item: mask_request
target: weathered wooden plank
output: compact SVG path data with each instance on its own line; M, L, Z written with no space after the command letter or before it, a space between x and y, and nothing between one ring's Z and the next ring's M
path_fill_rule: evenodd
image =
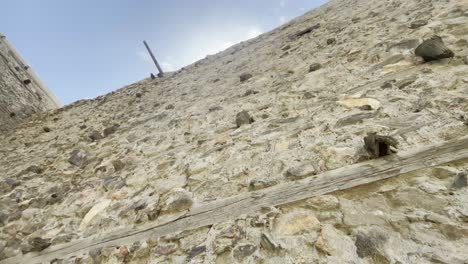
M286 183L258 191L245 193L203 205L197 207L176 219L165 223L152 223L129 229L123 229L99 236L95 236L52 247L41 252L33 253L0 261L1 264L22 263L38 263L83 254L94 248L124 245L129 245L136 241L163 236L169 234L193 229L218 223L237 218L241 215L255 212L264 207L276 206L293 202L319 195L350 188L374 182L417 170L468 158L468 135L458 139L383 158L352 165L329 171L316 176L293 182Z

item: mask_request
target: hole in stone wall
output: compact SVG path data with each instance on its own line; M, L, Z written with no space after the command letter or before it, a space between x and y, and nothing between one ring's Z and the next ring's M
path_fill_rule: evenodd
M390 146L386 143L388 142L384 142L380 141L381 142L378 142L379 153L379 157L381 157L385 156L390 155L391 151L390 153Z
M13 118L17 115L16 114L12 112L12 113L9 114L11 118Z
M31 80L29 79L25 79L27 80L23 80L23 82L26 86L27 85L31 83Z
M382 157L396 153L396 150L398 143L393 137L389 136L382 136L375 133L368 133L364 140L365 145L364 146L368 153L370 158L378 158Z

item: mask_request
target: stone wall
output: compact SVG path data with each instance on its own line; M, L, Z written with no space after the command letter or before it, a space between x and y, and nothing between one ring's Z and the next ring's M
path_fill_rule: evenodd
M147 224L162 224L181 217L189 209L233 196L288 183L360 162L364 146L363 137L371 132L394 137L398 142L398 153L458 138L468 134L468 30L468 6L464 0L437 1L427 0L334 0L272 31L199 61L163 78L143 80L96 99L80 101L58 110L34 116L28 126L18 126L13 133L0 134L0 263L38 263L25 261L29 254L37 254L96 235L105 235L121 228L140 228ZM263 208L254 214L240 215L237 219L161 237L125 242L70 255L60 255L51 263L295 263L384 263L388 264L425 263L466 264L468 237L468 160L418 171L376 183L280 206ZM426 63L414 53L418 45L437 34L456 56Z
M26 117L34 113L56 108L60 106L60 102L56 98L40 80L30 67L25 62L18 53L8 41L4 35L0 34L0 125L0 131L6 131Z

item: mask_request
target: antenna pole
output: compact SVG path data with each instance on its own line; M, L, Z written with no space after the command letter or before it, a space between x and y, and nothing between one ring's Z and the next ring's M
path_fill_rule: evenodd
M159 72L158 77L163 77L164 75L164 73L158 62L155 57L146 41L143 41L144 44L153 61L157 68Z

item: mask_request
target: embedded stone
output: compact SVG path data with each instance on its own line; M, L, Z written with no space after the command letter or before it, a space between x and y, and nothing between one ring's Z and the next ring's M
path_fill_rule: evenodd
M55 237L51 240L51 245L54 245L66 243L71 241L72 239L77 238L77 235L75 234L65 234L63 235L59 235Z
M47 191L46 196L47 204L53 204L57 203L61 201L63 197L63 192L64 192L63 188L57 186L53 186L55 187L52 187Z
M4 225L7 221L9 217L9 215L1 211L0 212L0 226Z
M125 166L125 164L120 160L113 160L112 162L113 168L114 166L115 171L119 171L123 169Z
M0 191L1 193L5 193L9 192L14 189L21 184L20 183L20 182L10 178L7 178L2 181L0 181Z
M286 51L290 49L291 47L292 46L288 44L284 46L281 48L281 50Z
M435 194L446 190L447 188L443 185L436 182L430 181L426 181L422 183L417 187L426 192L431 194Z
M360 110L367 111L373 110L372 106L368 105L362 105L364 106L359 107Z
M369 154L371 158L377 158L385 156L390 155L396 152L395 149L398 145L398 143L394 137L377 135L376 133L368 133L364 139L365 149Z
M319 23L312 26L308 27L293 34L289 36L288 35L289 40L293 41L307 34L309 34L318 29L321 27L321 24Z
M331 225L325 225L322 229L320 235L315 243L315 247L322 252L330 256L337 256L347 260L353 263L359 263L359 259L356 253L356 247L353 242L351 238L347 236L340 231L335 228Z
M39 237L34 237L29 241L29 245L32 247L32 251L41 251L47 248L51 245L50 240L51 239L46 239Z
M167 244L158 244L155 249L155 253L158 255L169 255L177 251L177 245L173 243L169 243Z
M456 179L451 186L451 188L457 189L461 189L467 187L468 185L467 177L467 173L465 172L461 172L463 173L459 173Z
M22 214L21 211L17 210L19 211L13 211L8 214L8 221L15 221L20 219Z
M381 107L381 103L377 100L372 98L347 98L349 99L344 99L337 101L338 104L349 108L360 108L364 107L376 110L380 108Z
M118 257L121 258L125 258L130 253L128 247L126 246L123 246L119 247Z
M99 263L101 259L102 252L102 248L96 248L92 249L88 252L89 256L94 260L92 261Z
M393 83L396 81L393 80L389 80L391 81L387 81L383 82L383 84L381 86L382 89L388 89L393 87Z
M241 239L246 236L245 235L245 231L238 225L232 225L224 229L218 234L216 236L213 247L215 254L220 254L228 250L231 250L234 245Z
M456 168L449 166L439 166L437 167L436 167L431 170L432 174L431 176L433 176L439 179L445 179L455 177L459 174L459 172Z
M426 25L428 24L428 21L426 20L416 20L410 23L410 27L411 29L415 29Z
M359 257L362 258L370 257L374 259L377 258L384 258L381 253L381 249L388 240L387 236L383 233L372 230L368 233L360 232L356 235L356 242L355 240L356 251Z
M319 63L314 63L310 65L309 68L309 72L313 72L318 70L322 68L322 65Z
M320 221L316 218L314 214L306 210L298 209L286 214L280 216L275 222L275 230L276 234L281 235L299 235L319 230L320 228Z
M248 73L244 73L239 76L240 82L244 82L252 78L253 76L252 74Z
M387 220L381 210L374 209L370 209L367 205L359 203L354 202L348 199L340 198L340 210L343 214L343 223L349 226L372 225L385 225Z
M125 186L126 183L125 180L117 176L108 176L103 179L102 185L105 190L105 191L116 190L120 189Z
M272 251L277 250L281 248L280 244L273 238L271 234L266 233L262 233L261 238L260 244L262 248Z
M468 65L468 56L463 56L463 58L462 59L465 65ZM468 80L468 79L464 79L464 82L467 83L468 81L465 80Z
M399 89L403 89L417 81L417 76L412 76L407 78L406 78L399 81L395 83L395 86L399 88Z
M208 111L211 112L219 111L223 109L222 107L218 106L212 106L214 107L210 107Z
M95 130L93 131L89 134L89 138L93 141L95 141L99 140L103 138L102 134L98 131Z
M202 253L206 252L206 246L203 245L203 246L194 247L188 252L187 259L191 259L194 258L199 255L204 254Z
M450 58L454 57L454 52L450 50L450 49L446 47L441 37L437 36L433 36L433 37L427 40L426 40L416 48L415 53L418 56L422 57L426 62L443 59L446 58Z
M296 180L304 178L309 176L314 175L317 173L315 167L310 164L306 164L304 165L294 166L289 168L286 172L285 175L288 179L292 180Z
M258 94L260 92L253 90L249 90L245 92L243 96L246 96Z
M133 255L134 258L145 258L149 256L151 252L151 249L148 242L142 242L144 243L136 242L134 243L133 243L130 249L130 251Z
M336 39L334 38L330 38L328 39L327 40L327 45L332 45L336 43Z
M303 96L305 100L306 99L311 99L315 97L315 95L313 93L309 92L305 92Z
M121 125L115 124L111 125L113 126L108 127L103 130L103 136L106 137L116 132L117 130L120 126Z
M339 201L335 196L331 195L320 195L308 199L306 200L306 204L312 208L321 211L325 211L337 209L339 208Z
M98 215L103 211L110 205L111 201L112 200L105 199L107 200L104 200L95 204L86 214L83 219L80 225L80 229L82 230L87 227L90 222Z
M44 171L44 169L42 167L34 165L30 166L25 170L28 172L30 172L38 174L42 174Z
M233 257L239 261L241 261L246 258L252 255L257 249L258 248L254 245L250 244L245 244L243 245L239 245L234 248L233 253Z
M246 110L239 112L236 116L236 124L238 128L242 126L242 125L246 125L250 124L254 122L254 120Z
M163 204L164 204L162 209L163 211L172 212L176 212L183 211L188 209L192 207L193 202L192 193L187 191L187 190L181 188L177 188L173 190L167 195L167 196Z
M76 166L81 167L86 164L86 162L88 154L83 150L79 149L76 149L71 152L70 157L68 160L69 163Z
M273 180L258 179L254 179L249 182L249 190L253 191L262 189L270 187L275 185L279 183L278 182Z
M165 107L166 110L170 110L175 108L175 106L171 104L170 104Z

